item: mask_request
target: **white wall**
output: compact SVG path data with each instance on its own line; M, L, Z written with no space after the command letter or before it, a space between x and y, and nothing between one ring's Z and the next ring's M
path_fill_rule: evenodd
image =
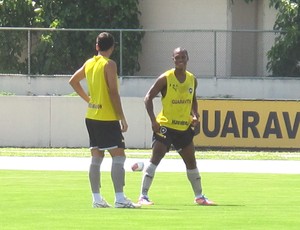
M0 129L0 147L4 147L8 146L15 147L88 147L89 143L84 119L85 115L86 106L85 102L78 97L22 96L2 96L0 99L1 110ZM130 98L122 98L124 112L126 116L129 127L128 132L124 133L126 144L129 148L151 148L151 139L152 133L149 119L144 107L143 98ZM159 99L154 101L156 112L160 109Z

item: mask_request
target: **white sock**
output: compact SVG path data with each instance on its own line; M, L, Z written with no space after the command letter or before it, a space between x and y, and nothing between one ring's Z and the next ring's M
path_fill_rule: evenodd
M191 170L189 169L186 170L187 174L187 176L192 186L192 188L194 192L196 198L201 197L202 193L201 177L197 168Z
M102 200L103 199L101 195L99 194L101 193L92 193L93 198L93 202L100 203Z
M115 194L115 200L116 202L120 202L121 203L125 201L125 196L123 192L118 192L116 193Z
M150 163L146 169L143 175L141 188L141 192L140 197L144 196L148 198L148 192L152 183L155 173L157 166L150 162Z
M125 184L125 175L124 164L126 157L124 156L116 156L112 158L111 177L113 182L115 193L123 193L123 188Z

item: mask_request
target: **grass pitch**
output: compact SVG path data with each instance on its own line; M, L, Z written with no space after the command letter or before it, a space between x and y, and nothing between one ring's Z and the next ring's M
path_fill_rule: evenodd
M184 173L166 173L158 172L154 181L149 195L156 205L139 209L92 209L91 204L91 198L87 172L19 171L0 170L0 205L1 229L5 230L10 229L91 229L189 229L211 229L215 230L222 229L262 229L266 230L299 229L300 223L299 215L300 205L300 175L262 174L224 173L202 173L202 181L205 194L220 205L208 207L194 205L192 190ZM125 192L128 197L135 201L138 197L141 179L141 172L127 172ZM113 186L108 172L102 172L102 179L103 188L101 192L109 203L113 204Z

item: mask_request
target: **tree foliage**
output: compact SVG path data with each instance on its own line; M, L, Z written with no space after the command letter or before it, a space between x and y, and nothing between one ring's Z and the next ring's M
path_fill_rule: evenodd
M140 29L138 17L140 13L138 10L138 0L97 0L93 1L77 0L24 0L20 1L12 0L4 0L0 2L0 26L54 28L70 28L79 29L78 31L61 31L57 30L45 31L37 31L31 32L32 40L31 73L36 74L68 74L74 72L88 58L95 53L95 40L98 33L104 29ZM22 63L22 51L26 50L27 33L23 34L18 31L2 31L0 35L1 39L0 44L0 49L9 49L13 59L4 61L0 56L0 68L12 72L23 72L26 67L27 57ZM126 54L126 58L123 58L123 75L132 75L139 70L138 56L141 50L141 40L144 34L140 32L129 32L123 31L122 36L123 54ZM120 46L117 46L112 58L119 62L119 58ZM117 32L112 32L115 36L118 43L121 35ZM80 29L99 29L99 31L81 31ZM11 33L13 34L7 37Z
M267 69L272 72L274 76L300 76L300 32L299 28L300 24L300 15L299 0L270 0L270 7L275 7L278 11L274 27L275 30L282 30L275 39L275 44L267 54L269 60L267 65Z
M0 51L1 49L0 58L0 71L8 73L20 73L25 71L26 67L25 63L20 61L21 56L24 49L26 45L27 36L27 32L13 31L0 31ZM0 26L4 26L11 27L11 26L22 27L33 26L31 24L34 20L35 15L33 6L30 1L8 1L4 0L0 2Z
M281 31L277 35L275 39L275 43L267 54L268 60L267 66L267 70L271 72L273 76L287 76L291 77L295 76L300 77L300 7L299 9L300 0L269 0L269 6L274 8L278 11L273 29ZM244 0L248 3L254 0Z

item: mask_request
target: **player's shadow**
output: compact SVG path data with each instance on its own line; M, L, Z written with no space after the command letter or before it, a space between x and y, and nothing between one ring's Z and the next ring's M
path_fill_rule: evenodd
M226 207L244 207L247 205L235 204L224 204L210 205L206 205L208 206L202 205L191 204L187 205L182 205L186 207L188 206L189 207L209 208ZM154 206L150 206L146 208L144 207L141 209L146 210L153 211L157 210L174 211L178 211L183 209L171 207L170 208L166 207L162 207L158 205Z
M243 207L247 205L235 204L219 204L214 206L228 207Z
M180 208L176 208L170 207L171 208L165 207L161 207L158 205L157 204L154 208L154 205L149 207L144 207L143 205L142 210L153 211L157 210L162 211L160 210L171 211L177 211L181 210Z
M243 207L247 205L235 204L217 204L215 205L184 205L187 206L194 206L207 208L206 207L212 208L215 207Z

